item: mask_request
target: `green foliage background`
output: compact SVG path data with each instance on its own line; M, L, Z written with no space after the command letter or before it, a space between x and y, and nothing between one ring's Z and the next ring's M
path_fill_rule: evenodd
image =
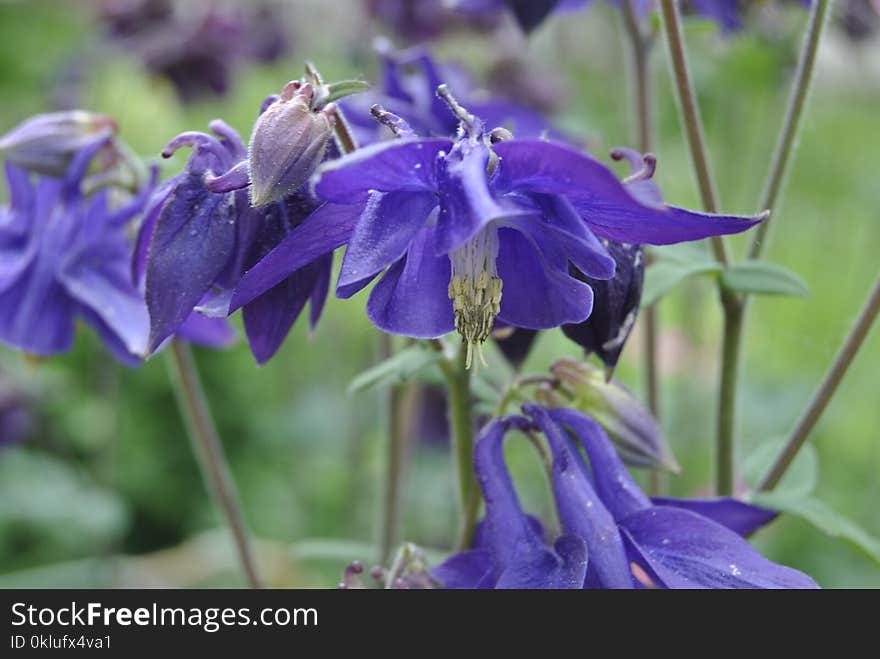
M0 586L217 585L240 583L218 518L204 490L171 395L161 356L135 371L118 367L85 330L70 355L34 366L9 349L0 349L0 378L32 394L36 428L25 444L0 450ZM299 322L275 360L257 368L243 340L226 352L196 351L251 527L260 540L265 572L275 585L332 586L349 559L373 560L386 446L383 392L345 393L351 378L375 362L378 337L363 313L365 293L348 302L332 299L314 336ZM852 47L832 25L780 213L775 216L769 258L801 274L812 290L810 299L761 297L751 305L740 412L741 455L786 433L800 413L863 302L880 266L880 193L876 163L880 148L880 80L877 44ZM187 129L204 130L209 119L220 116L247 136L261 99L300 74L304 58L314 60L328 79L372 75L376 68L368 47L376 29L356 14L310 2L292 3L296 51L277 66L240 69L230 96L182 108L167 83L146 76L135 61L102 43L88 4L76 2L0 2L0 132L51 105L62 67L79 62L87 74L76 103L117 117L123 138L143 155L153 157L170 136ZM687 31L696 83L725 211L753 212L781 119L806 13L790 6L772 23L725 41L703 23L691 22ZM663 426L684 473L666 482L677 496L706 492L710 484L720 316L709 281L694 278L662 301ZM564 77L571 89L560 120L567 129L590 138L600 158L614 145L632 143L625 54L618 15L603 5L544 26L528 46L529 58ZM872 534L880 537L880 335L874 331L811 440L819 459L817 496ZM771 558L807 571L826 587L880 587L880 570L864 554L798 520L785 517L757 535L756 545ZM405 499L406 538L442 551L454 535L454 493L448 452L414 440ZM699 206L667 74L662 42L653 56L659 182L669 203ZM540 470L525 442L511 442L511 463L535 510L550 511ZM485 71L493 47L486 37L462 35L437 48ZM579 352L556 331L543 334L525 369L542 370L554 358ZM637 337L627 350L618 376L638 393L642 390ZM501 381L506 374L499 355L490 353L490 377ZM184 162L178 158L164 166L171 173Z

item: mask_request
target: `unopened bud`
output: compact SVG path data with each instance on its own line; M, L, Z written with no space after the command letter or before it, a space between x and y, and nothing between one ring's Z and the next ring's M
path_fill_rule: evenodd
M250 197L252 206L258 207L275 201L299 188L310 178L324 157L328 142L331 137L335 120L332 104L313 109L315 93L311 84L294 81L287 84L279 98L268 106L258 119L254 127L249 147Z
M664 469L676 473L680 469L658 425L648 409L630 392L615 380L607 381L602 370L588 363L564 357L551 365L550 370L570 398L566 405L582 411L596 420L603 428L611 439L623 461L632 466Z
M115 134L117 127L113 119L108 116L80 110L38 114L18 125L0 138L0 154L11 163L19 167L39 174L60 178L65 175L75 154L88 144Z
M615 276L609 280L599 280L588 277L579 271L572 272L576 278L589 284L595 294L592 314L582 323L564 325L562 329L567 337L584 348L586 354L595 353L612 371L616 364L635 323L640 304L644 277L644 254L641 246L608 241L606 247L616 263Z

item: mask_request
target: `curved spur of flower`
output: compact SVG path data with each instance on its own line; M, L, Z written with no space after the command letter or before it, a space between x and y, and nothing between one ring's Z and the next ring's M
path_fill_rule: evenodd
M608 279L614 275L615 263L598 238L665 244L742 231L764 218L708 215L639 200L602 164L566 145L547 141L513 139L492 144L484 135L481 122L457 107L464 126L459 139L403 139L368 147L323 165L316 176L315 193L329 203L320 224L311 217L244 277L233 299L233 308L246 303L310 259L349 243L335 292L347 299L382 274L369 299L366 312L374 324L384 331L419 338L435 338L457 329L470 348L479 346L488 336L496 319L504 325L529 329L544 329L582 321L590 315L593 297L590 287L570 274L569 263L591 278Z
M523 31L530 32L539 26L548 17L555 12L570 11L577 10L588 4L588 0L451 0L451 6L460 12L476 15L494 14L505 10L509 10Z
M520 417L507 417L492 421L481 433L475 445L474 465L486 504L486 518L481 524L475 542L475 548L456 554L432 571L432 577L445 588L541 588L545 589L578 588L582 586L587 567L587 553L584 541L572 535L562 535L551 549L546 545L540 523L523 511L504 461L503 446L506 433L514 427L528 427L528 421Z
M209 124L218 137L195 132L181 134L169 143L162 155L170 155L183 145L194 148L184 172L163 185L153 197L138 240L137 259L145 273L146 291L151 323L149 350L153 352L171 335L181 330L184 336L212 339L204 320L193 318L193 309L209 317L224 317L243 304L230 309L230 299L243 274L286 238L288 234L314 212L318 223L323 215L320 203L304 187L255 209L248 200L248 153L236 132L219 120ZM325 251L309 258L249 299L242 314L250 348L259 364L268 360L278 349L306 303L310 302L310 323L314 327L319 319L329 286L333 257Z
M586 490L588 472L592 474L592 485L601 505L614 519L626 549L627 558L646 573L654 586L672 588L817 588L816 583L805 574L767 560L736 532L707 516L713 512L731 521L737 517L731 511L738 507L739 525L754 526L757 518L763 515L766 521L767 511L756 510L747 524L743 523L744 504L736 505L722 499L708 505L678 502L670 506L668 500L655 504L643 493L627 471L601 427L586 415L569 409L548 410L536 405L526 405L524 409L548 438L554 458L554 475L558 470L569 475L571 489L556 488L557 502L565 531L580 535L576 525L584 523L580 517L595 515L596 502L590 507L582 505L577 496ZM586 537L592 567L599 562L606 548ZM565 429L570 430L583 446L590 461L589 472ZM619 548L615 545L613 556L619 561Z
M128 365L137 364L146 347L149 322L143 300L130 276L131 248L126 236L125 224L141 211L155 179L127 204L115 210L109 206L107 190L101 190L87 198L83 196L81 184L92 158L107 142L98 140L91 143L76 153L64 178L39 178L35 184L27 173L13 165L5 165L11 200L9 207L0 210L0 341L28 353L47 356L65 352L71 347L74 336L74 320L79 317L96 330L105 345L117 359Z

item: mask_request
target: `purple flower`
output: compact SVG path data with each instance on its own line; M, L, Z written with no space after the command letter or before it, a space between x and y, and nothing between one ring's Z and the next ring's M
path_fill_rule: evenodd
M381 83L375 91L345 99L340 103L361 147L388 138L388 132L371 117L370 108L375 104L404 119L417 135L424 137L452 137L458 129L458 122L445 103L437 97L435 91L443 83L456 90L462 104L491 127L501 126L513 131L518 137L540 137L545 135L558 139L565 139L564 135L550 124L541 114L510 98L490 97L476 89L473 79L465 69L449 63L438 64L424 48L414 48L399 52L392 51L389 45L380 43Z
M0 211L0 341L31 354L46 356L66 352L73 344L75 319L79 317L94 328L113 355L126 364L136 364L145 351L149 324L143 300L130 276L131 247L126 237L125 226L143 208L150 185L124 206L111 209L106 188L86 197L82 189L82 181L95 154L107 144L108 137L91 143L77 152L63 180L43 176L35 183L25 171L11 164L5 166L12 203Z
M115 135L117 128L113 119L107 116L81 110L37 114L21 123L0 138L0 154L10 163L20 168L43 175L61 178L65 175L75 155L83 148L97 141L109 147L110 143L107 138Z
M247 185L247 153L238 133L218 119L209 125L218 137L196 132L183 133L170 141L163 152L166 157L185 145L194 148L183 173L166 182L154 193L138 240L137 261L145 272L147 305L150 313L149 352L155 351L167 337L180 330L193 332L193 309L213 317L225 317L229 312L229 299L243 272L263 258L314 211L320 222L322 204L303 188L256 209L249 203ZM259 363L263 363L275 353L307 302L311 302L310 321L313 327L319 319L328 289L333 255L324 252L304 262L248 301L243 311L244 326L252 352Z
M478 530L473 549L458 553L432 571L432 577L446 588L523 588L554 589L582 587L587 569L587 548L582 538L572 535L564 535L557 540L552 549L546 545L540 523L523 511L504 461L503 444L507 431L514 427L528 427L528 422L519 416L493 420L482 432L475 446L474 465L486 503L486 517Z
M275 61L288 49L287 36L283 28L284 22L276 4L260 3L246 10L225 8L213 0L173 4L167 0L104 0L101 7L101 18L107 26L110 38L127 52L134 54L148 70L170 80L183 101L192 101L207 93L222 94L227 91L236 65L243 60Z
M548 440L553 457L552 480L559 518L565 531L586 540L590 558L586 579L586 586L625 588L632 586L631 562L641 568L655 587L670 588L817 588L815 582L803 573L767 560L736 532L752 530L775 517L772 512L727 499L710 502L653 502L641 491L624 466L601 427L584 414L568 409L549 410L530 403L524 408ZM590 464L587 468L573 438L584 447Z
M590 277L608 279L614 275L616 265L599 238L636 243L666 244L745 230L764 218L701 214L640 199L604 165L564 144L532 139L497 141L507 131L484 132L483 123L450 100L463 124L458 139L402 139L369 147L324 165L316 177L315 192L328 203L325 212L311 217L243 277L232 299L232 309L244 305L311 260L348 242L336 290L338 297L349 298L382 274L367 303L368 317L383 331L418 338L435 338L457 329L471 351L487 339L496 319L507 326L538 330L586 320L592 309L592 290L568 272L570 263Z
M495 14L506 10L510 11L517 22L524 32L530 32L536 28L550 15L556 11L566 11L579 9L588 4L589 0L452 0L452 6L458 10L472 15L481 16Z

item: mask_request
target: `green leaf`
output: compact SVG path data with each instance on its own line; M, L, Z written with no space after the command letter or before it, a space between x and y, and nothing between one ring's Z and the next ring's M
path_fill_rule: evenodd
M799 297L809 297L810 293L808 285L799 275L777 264L766 262L749 260L733 265L722 273L721 281L725 288L740 293L766 295L781 295Z
M406 348L396 353L389 358L355 376L349 384L348 392L353 393L377 386L400 383L410 380L418 372L439 362L443 357L441 353L428 346L418 343Z
M774 491L757 494L770 508L779 509L790 503L795 503L808 497L814 490L818 480L818 458L814 447L808 444L799 453ZM754 489L770 468L785 444L785 440L780 438L763 442L742 460L743 479Z
M329 92L327 102L331 102L347 96L365 91L371 87L368 82L357 80L345 80L328 84L327 88Z
M669 292L684 279L690 276L709 273L714 274L720 272L721 268L718 263L708 260L689 261L677 258L662 258L647 268L641 303L646 307L654 303Z
M825 503L813 497L809 497L794 501L785 501L781 506L772 493L760 493L753 498L754 503L776 509L800 518L809 523L818 530L831 537L843 540L867 556L871 560L880 565L880 539L871 535L850 519L842 516Z

